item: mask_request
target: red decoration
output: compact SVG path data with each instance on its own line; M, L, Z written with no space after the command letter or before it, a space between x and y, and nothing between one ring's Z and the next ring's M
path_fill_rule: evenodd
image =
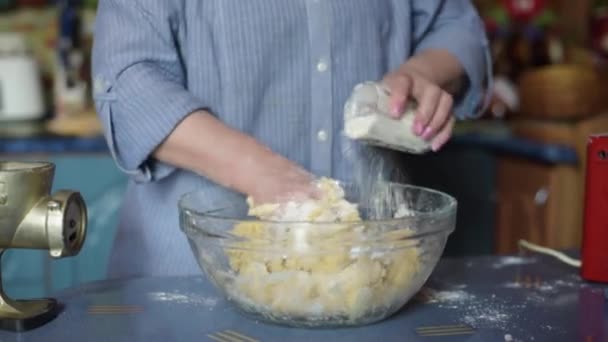
M499 24L494 20L490 18L485 18L484 20L484 24L487 32L489 33L493 33L494 32L499 28Z
M502 0L503 5L507 10L511 18L517 21L528 22L534 18L542 12L546 8L547 4L547 0Z
M604 10L596 14L593 20L592 29L592 40L593 48L599 53L607 57L608 57L608 10Z

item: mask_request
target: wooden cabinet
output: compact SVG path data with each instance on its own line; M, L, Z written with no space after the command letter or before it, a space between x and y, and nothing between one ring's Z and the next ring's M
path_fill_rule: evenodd
M496 241L496 248L499 253L517 252L517 240L524 239L552 248L580 248L584 203L584 193L587 139L590 134L608 133L608 113L576 122L566 121L545 121L521 119L510 122L515 135L542 143L570 146L576 150L579 160L576 165L549 165L527 160L508 158L500 158L497 178L498 190Z
M584 181L584 174L586 163L586 153L588 136L593 134L604 133L608 133L608 113L596 115L583 120L575 121L548 121L520 119L511 121L510 124L515 135L535 141L543 143L565 145L575 148L580 159L579 164L579 172L580 181Z
M574 248L580 245L582 219L582 203L580 199L581 186L577 181L578 175L576 166L549 165L527 160L508 158L501 158L498 163L498 196L496 238L496 251L500 254L512 253L517 251L517 243L519 239L525 239L529 241L553 248Z

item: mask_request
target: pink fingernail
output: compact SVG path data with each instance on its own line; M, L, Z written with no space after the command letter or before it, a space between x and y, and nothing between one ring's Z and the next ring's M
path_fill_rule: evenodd
M414 128L414 133L419 136L423 133L423 127L421 123L416 122Z
M430 137L433 132L432 128L430 127L426 127L426 128L423 133L422 135L424 139L429 139Z
M391 109L391 113L393 117L398 117L401 112L400 106L398 104L394 104Z

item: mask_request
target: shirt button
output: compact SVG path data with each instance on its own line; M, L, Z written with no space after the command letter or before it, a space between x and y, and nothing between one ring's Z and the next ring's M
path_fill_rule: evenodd
M322 130L319 130L317 134L317 138L318 140L323 142L327 140L328 136L326 131Z
M328 62L324 59L320 59L317 65L317 70L320 72L325 72L328 68Z

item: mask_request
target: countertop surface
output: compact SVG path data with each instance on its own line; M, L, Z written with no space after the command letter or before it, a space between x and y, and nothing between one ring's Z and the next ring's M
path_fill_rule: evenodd
M551 164L577 164L578 158L575 148L570 146L543 143L529 140L513 135L508 125L501 121L482 121L471 122L463 121L456 126L453 137L443 150L449 150L450 148L467 147L486 150L492 152L516 156ZM0 154L35 154L80 153L108 153L108 148L103 135L84 137L59 135L49 131L40 123L27 123L0 124Z
M83 137L75 137L51 135L41 135L30 137L0 137L0 153L11 154L38 154L61 153L106 153L108 150L106 142L103 136Z
M608 337L608 284L593 284L581 281L577 270L551 258L534 255L507 257L477 257L442 260L421 292L398 313L383 322L363 327L325 330L296 329L260 323L243 316L224 300L204 277L160 278L145 278L103 281L64 291L55 297L65 306L62 313L47 325L25 333L0 332L0 341L208 341L231 342L296 341L474 341L584 341L605 342ZM435 336L422 336L424 331Z
M572 165L578 163L578 157L574 148L568 146L539 143L520 138L509 136L469 132L455 135L446 147L446 150L452 147L473 147L510 155L513 155L552 164L568 164ZM7 154L39 154L62 153L107 153L108 149L104 136L84 137L76 137L45 135L31 137L13 138L0 136L0 153Z

